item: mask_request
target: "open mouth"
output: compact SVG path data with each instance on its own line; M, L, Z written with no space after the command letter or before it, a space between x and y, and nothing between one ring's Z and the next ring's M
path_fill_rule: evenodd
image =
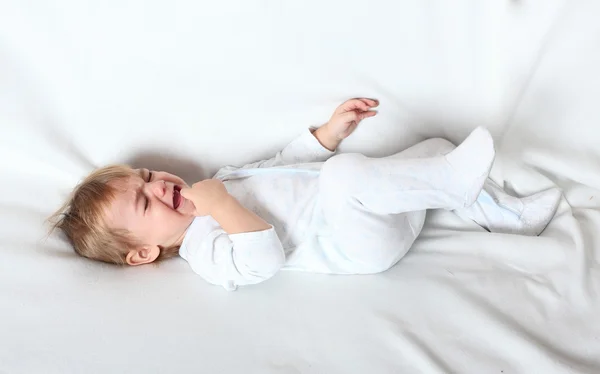
M183 198L180 193L182 187L175 185L173 191L173 207L175 210L181 205Z

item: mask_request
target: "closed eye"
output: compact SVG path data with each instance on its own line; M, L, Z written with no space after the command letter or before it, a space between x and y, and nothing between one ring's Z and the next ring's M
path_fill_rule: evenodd
M148 170L148 174L147 181L148 183L151 182L153 175L152 171ZM146 196L145 198L145 203L144 212L146 212L148 208L149 204L149 200Z

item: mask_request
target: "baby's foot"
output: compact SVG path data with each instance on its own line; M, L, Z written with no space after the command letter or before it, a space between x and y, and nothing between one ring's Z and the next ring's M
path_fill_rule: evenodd
M483 187L484 183L490 172L495 157L495 153L493 139L489 132L484 127L478 127L455 149L443 157L457 174L457 180L460 180L460 186L462 191L461 196L464 196L464 208L472 205L476 200Z
M509 195L500 187L488 179L483 190L479 196L475 204L469 207L455 210L458 215L466 219L470 219L491 232L498 233L507 233L521 235L537 236L544 230L555 214L561 195L560 189L554 188L524 198L520 198Z
M524 235L537 236L544 230L554 216L558 207L561 196L561 192L558 188L553 188L548 190L520 199L523 204L523 210L520 216L521 227L515 232Z

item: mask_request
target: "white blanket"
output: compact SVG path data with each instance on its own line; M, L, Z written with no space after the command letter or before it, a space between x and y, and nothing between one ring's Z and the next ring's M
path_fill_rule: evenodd
M299 1L145 2L139 1L3 0L0 9L0 373L159 373L182 372L225 373L599 373L600 369L600 169L599 127L600 5L592 1L539 0L523 1ZM219 166L243 163L270 156L307 126L323 124L341 101L359 95L380 99L380 115L364 123L340 149L374 156L391 154L427 137L441 136L457 142L478 124L490 127L500 151L492 176L523 195L558 184L566 193L556 218L539 238L492 234L445 211L429 214L425 230L407 257L388 273L371 276L333 276L282 272L266 283L231 294L205 283L179 258L154 266L121 269L80 259L58 236L45 239L44 218L60 205L75 184L94 167L117 161L175 172L192 182L213 173Z

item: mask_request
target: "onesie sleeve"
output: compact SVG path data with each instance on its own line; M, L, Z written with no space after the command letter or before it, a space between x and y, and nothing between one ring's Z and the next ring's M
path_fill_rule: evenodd
M190 227L182 245L179 253L189 264L194 272L211 284L223 286L226 290L233 291L239 286L261 283L276 274L285 262L285 254L281 243L273 227L263 231L234 234L228 234L220 227L213 229L207 233Z
M313 129L307 129L299 136L287 145L283 150L279 152L272 158L247 164L241 167L229 166L222 168L215 176L217 179L220 175L241 169L275 167L288 165L310 163L323 162L335 155L335 151L330 151L322 146L313 134Z

